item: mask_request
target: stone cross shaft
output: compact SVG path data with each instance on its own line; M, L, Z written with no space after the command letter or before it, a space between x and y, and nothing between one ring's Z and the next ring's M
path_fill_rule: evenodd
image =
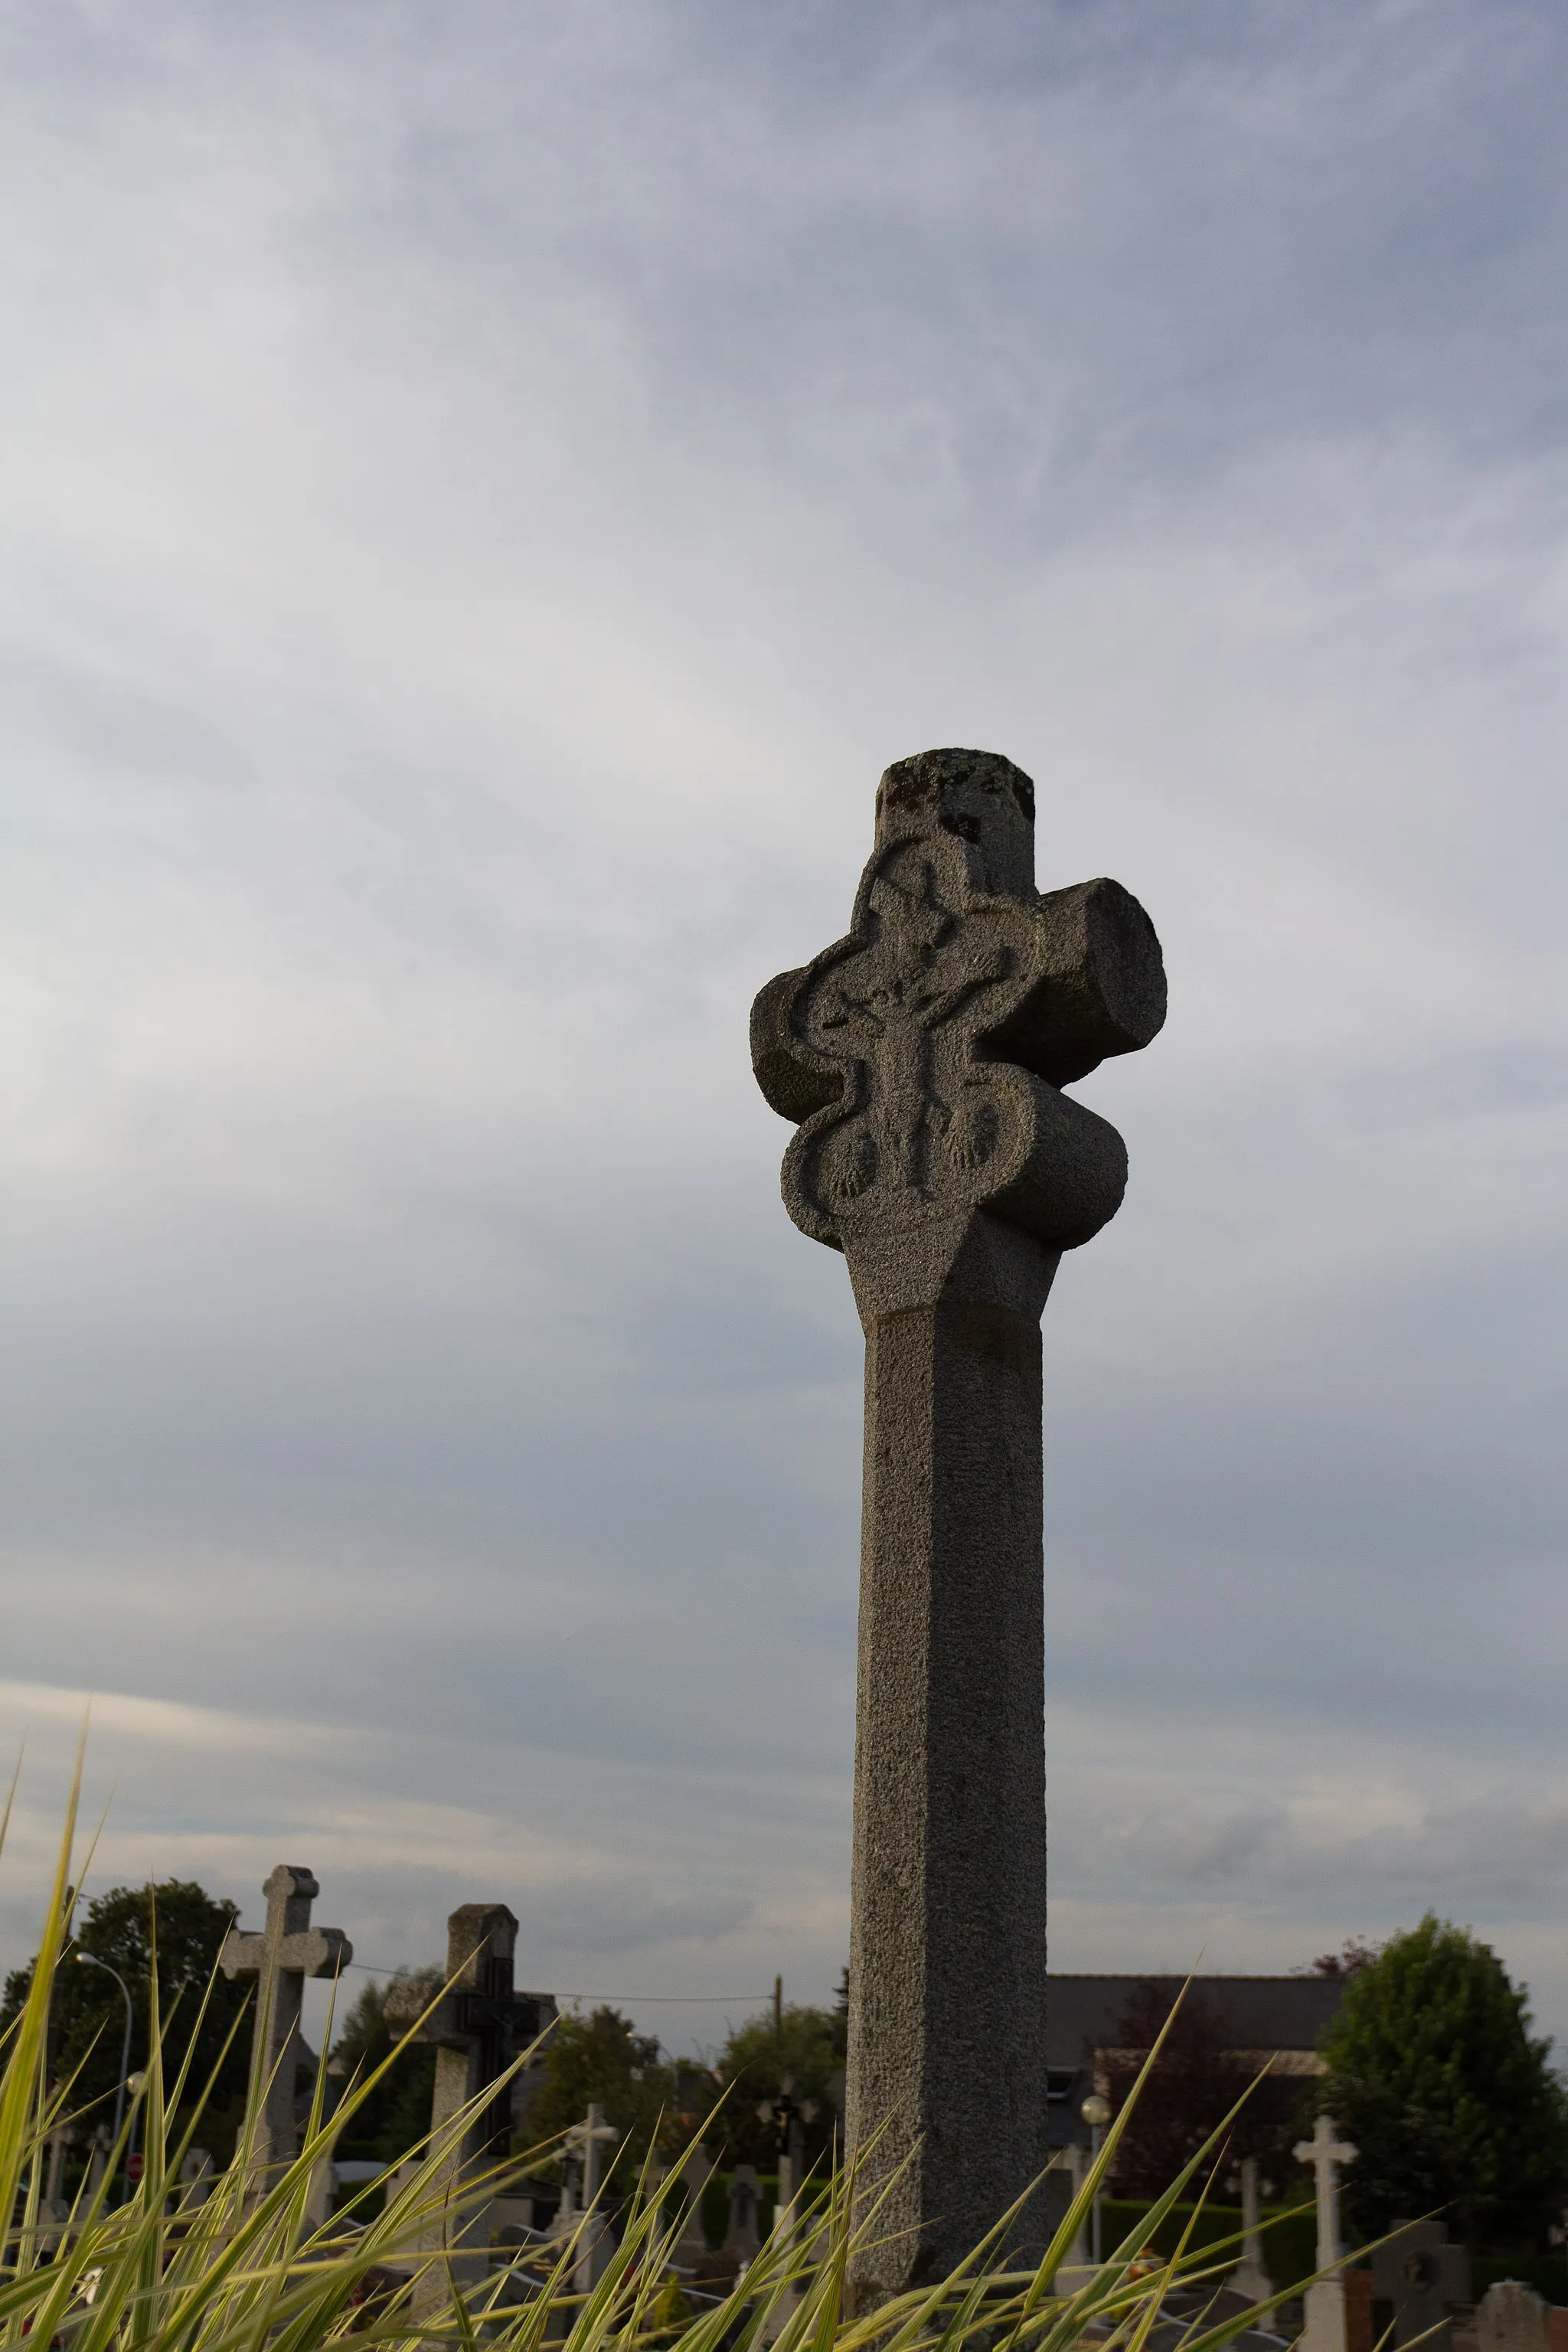
M847 2137L868 2200L900 2175L882 2210L881 2249L859 2257L855 2298L865 2307L957 2262L1046 2166L1041 1314L1063 1251L1089 1241L1121 1202L1127 1160L1117 1130L1061 1091L1109 1057L1145 1046L1162 1025L1166 997L1159 947L1147 916L1122 887L1103 879L1039 895L1034 882L1034 792L1029 780L1000 755L948 749L897 762L880 780L874 845L846 937L762 990L752 1014L752 1067L768 1103L798 1128L784 1159L784 1200L804 1233L844 1252L867 1344Z
M258 2074L262 2102L260 2128L254 2154L257 2165L272 2169L290 2163L298 2154L295 2076L305 1978L336 1977L352 1961L353 1945L340 1929L311 1927L310 1914L321 1887L309 1869L279 1864L264 1883L268 1921L260 1932L246 1932L231 1926L218 1956L227 1978L251 1976L258 1981L253 2038L253 2077Z

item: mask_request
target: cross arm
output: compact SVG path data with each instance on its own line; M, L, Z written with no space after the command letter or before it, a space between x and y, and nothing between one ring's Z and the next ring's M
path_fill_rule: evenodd
M526 2043L535 2040L557 2012L551 1995L523 1992L490 1996L459 1985L446 1991L425 2016L426 2000L416 1986L394 1984L386 1994L383 2013L385 2023L395 2034L410 2034L420 2042L463 2051L489 2026L500 2026L513 2042Z
M751 1048L753 1071L760 1089L771 1108L796 1125L837 1100L843 1087L843 1074L805 1047L792 1030L790 1009L805 973L805 967L778 974L759 992L751 1013Z
M272 1963L279 1973L297 1973L311 1977L335 1977L351 1963L353 1945L341 1929L314 1927L282 1937L272 1948L277 1956ZM265 1975L268 1967L269 1940L265 1933L243 1931L231 1927L219 1952L219 1963L227 1978Z
M351 1964L353 1948L350 1939L340 1929L314 1927L285 1937L279 1946L279 1968L313 1978L335 1977Z
M1059 1088L1087 1076L1103 1060L1145 1047L1164 1024L1167 996L1163 958L1153 926L1139 901L1116 881L1102 877L1041 895L1037 903L1037 976L1023 1001L1004 1024L982 1041L986 1055L1018 1064Z
M383 2008L384 2021L394 2036L409 2036L422 2043L466 2049L468 2037L460 2026L457 1994L448 1989L431 2007L417 1984L395 1981L387 1989Z

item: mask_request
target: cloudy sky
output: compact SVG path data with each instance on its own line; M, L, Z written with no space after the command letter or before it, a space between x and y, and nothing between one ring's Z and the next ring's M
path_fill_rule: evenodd
M934 742L1003 750L1037 780L1041 882L1115 874L1153 914L1172 973L1167 1032L1081 1089L1128 1137L1133 1178L1117 1223L1064 1266L1046 1318L1053 1966L1277 1969L1436 1908L1487 1933L1568 2038L1568 1601L1564 1601L1568 1024L1563 929L1568 16L1543 0L878 0L767 9L730 0L13 0L0 21L0 698L4 710L4 1740L28 1739L18 1826L0 1870L0 1959L28 1951L85 1694L97 1693L88 1796L110 1811L89 1885L176 1872L247 1903L277 1860L307 1863L367 1964L436 1957L456 1901L510 1901L525 1982L617 1997L677 2046L710 2040L771 1987L826 1998L846 1949L861 1346L842 1262L794 1231L776 1196L785 1130L752 1087L744 1026L754 987L844 929L883 764Z

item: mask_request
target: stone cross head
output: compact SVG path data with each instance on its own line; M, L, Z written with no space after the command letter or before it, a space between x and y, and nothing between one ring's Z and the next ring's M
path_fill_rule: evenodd
M289 2162L297 2147L295 2105L296 2061L302 2050L299 2033L306 1977L336 1977L352 1960L352 1945L340 1929L311 1927L310 1910L321 1889L312 1873L298 1866L279 1865L262 1886L267 1898L267 1925L258 1934L231 1927L219 1951L219 1963L228 1978L255 1977L258 1991L252 2045L253 2077L259 2082L262 2098L253 2159L258 2168L247 2198L259 2196L267 2167Z
M1320 2185L1326 2179L1331 2186L1335 2183L1338 2167L1354 2162L1358 2154L1357 2147L1336 2137L1337 2128L1331 2117L1321 2113L1315 2120L1312 2138L1296 2144L1293 2153L1297 2162L1311 2166Z
M980 1210L1028 1234L1054 1254L1087 1242L1115 1213L1124 1191L1127 1158L1117 1130L1060 1091L1110 1057L1146 1046L1165 1019L1165 982L1158 941L1145 912L1121 886L1103 878L1040 895L1034 884L1034 790L1029 779L1000 754L940 749L899 761L884 772L878 793L875 847L861 881L848 934L801 969L781 974L760 992L751 1019L753 1071L770 1106L799 1127L784 1162L783 1191L792 1219L813 1238L846 1252L857 1289L883 1307L939 1287Z
M469 2155L475 2158L490 2150L496 2162L506 2156L512 2122L512 2081L507 2076L515 2044L533 2041L556 2012L550 1996L514 1990L514 1958L519 1922L506 1905L471 1904L458 1906L448 1917L447 1987L439 2000L420 2019L426 2005L416 1990L397 1986L389 1990L384 2012L387 2026L467 2060L466 2094L469 2099L492 2084L500 2085L487 2108Z
M265 1980L268 1976L334 1977L352 1962L352 1945L342 1930L310 1926L310 1908L321 1889L310 1871L296 1866L278 1865L262 1885L267 1900L267 1925L259 1933L230 1928L218 1956L227 1977L255 1976Z

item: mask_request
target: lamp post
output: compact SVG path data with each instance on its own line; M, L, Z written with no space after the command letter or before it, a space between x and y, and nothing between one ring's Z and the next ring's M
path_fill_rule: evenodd
M1100 2150L1102 2130L1111 2120L1112 2111L1108 2101L1098 2093L1093 2093L1082 2104L1079 2115L1089 2126L1091 2134L1091 2167L1098 2159ZM1092 2201L1091 2239L1091 2261L1097 2268L1101 2263L1101 2217L1100 2187L1097 2182Z
M132 2173L132 2167L138 2164L136 2146L140 2116L140 2107L132 2107L127 2152L125 2175L128 2189L142 2177L141 2170ZM132 2074L127 2079L126 2086L139 2102L146 2086L147 2075L144 2071Z
M113 2131L113 2145L118 2145L123 2116L132 2030L133 2010L131 1993L122 1977L110 1965L79 1947L74 1956L78 1963L95 1966L112 1977L121 1990L126 2007L126 2021L117 2088Z

